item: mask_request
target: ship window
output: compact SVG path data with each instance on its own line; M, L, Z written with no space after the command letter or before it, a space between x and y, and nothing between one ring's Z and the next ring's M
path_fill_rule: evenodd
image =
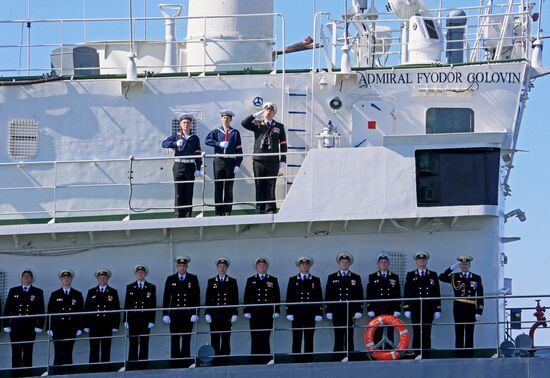
M36 120L28 119L18 119L9 121L8 130L8 152L11 158L34 158L38 152L38 125Z
M442 206L487 205L497 205L498 199L498 187L500 150L492 148L474 148L468 149L421 150L415 151L416 165L416 177L417 203L418 207Z
M428 19L424 19L424 22L430 39L439 39L439 37L434 23L433 20Z
M426 134L447 133L457 133L474 132L474 113L472 109L468 108L429 108L426 113Z
M202 113L196 112L187 112L193 115L194 119L191 126L191 134L194 134L200 136L198 133L198 124L199 122L202 118ZM176 116L171 122L171 131L174 135L174 133L179 133L180 129L179 122L177 116L182 113L186 113L186 112L183 111L182 112L178 112Z

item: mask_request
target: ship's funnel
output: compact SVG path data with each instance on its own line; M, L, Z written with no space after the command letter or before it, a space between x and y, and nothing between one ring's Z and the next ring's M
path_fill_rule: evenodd
M161 71L161 73L173 73L177 72L177 56L176 33L176 19L181 13L183 6L179 4L158 4L161 12L165 18L165 39L166 43L165 52L164 66Z

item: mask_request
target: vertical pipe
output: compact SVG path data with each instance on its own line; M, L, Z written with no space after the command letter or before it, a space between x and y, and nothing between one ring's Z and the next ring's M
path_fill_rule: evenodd
M87 37L87 23L86 18L87 20L86 4L86 0L83 0L83 9L84 27L84 38L85 44L88 40Z
M53 208L53 219L55 223L56 217L57 197L57 179L58 175L57 162L58 161L54 162L54 185L53 191L54 189L54 194L53 203L54 201Z
M128 0L129 12L129 17L130 37L130 53L132 53L134 52L133 23L133 17L132 4L132 0Z
M28 4L27 23L27 71L27 75L30 76L30 71L31 51L31 24L30 20L31 10L30 11L31 5L31 0L28 0Z
M147 0L144 0L144 41L148 40L147 39Z

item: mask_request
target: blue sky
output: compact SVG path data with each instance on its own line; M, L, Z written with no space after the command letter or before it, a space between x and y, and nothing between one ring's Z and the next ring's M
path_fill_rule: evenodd
M518 149L527 150L516 155L511 180L512 196L507 199L508 211L519 207L527 213L527 222L521 223L515 218L510 219L506 227L506 236L519 236L522 240L505 245L508 262L505 275L514 279L514 294L549 293L550 257L547 251L549 242L545 236L550 225L550 200L548 196L550 182L548 146L550 139L550 76L536 80L527 105L518 144ZM31 0L31 18L83 18L83 4L87 3L86 12L88 17L128 17L128 0ZM285 14L287 26L287 45L301 40L312 33L311 17L313 9L313 0L275 0L275 10ZM103 28L88 28L88 40L113 39L128 39L128 24L126 20ZM32 24L32 43L58 43L61 35L60 25ZM27 18L27 0L0 0L0 19L5 20ZM21 25L0 23L0 45L20 45L22 36L25 41L27 35L21 32ZM10 67L25 66L26 52L17 48L1 49L0 69ZM82 24L64 24L63 31L65 43L78 43L84 40L84 29ZM134 15L143 16L145 3L148 15L158 16L158 0L134 0ZM288 65L305 69L311 65L310 53L299 53L288 56ZM317 0L317 10L327 10L343 15L343 1L329 0ZM148 38L163 39L163 22L148 23ZM47 46L39 52L33 52L33 65L40 54L46 58L41 64L49 65L49 52L53 47ZM550 31L550 4L546 4L542 17L543 29ZM136 38L142 39L144 35L143 23L136 23ZM544 58L546 65L550 67L550 46L546 46ZM185 28L180 26L178 30L178 38L184 38ZM380 10L384 9L385 1L377 0L376 7ZM550 306L550 297L542 303ZM480 4L476 1L466 1L470 4ZM446 2L456 6L458 1ZM434 0L430 0L433 5L438 3Z

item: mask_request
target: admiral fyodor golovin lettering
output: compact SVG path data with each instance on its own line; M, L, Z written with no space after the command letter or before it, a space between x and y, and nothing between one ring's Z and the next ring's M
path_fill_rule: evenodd
M521 74L517 72L503 72L483 71L463 73L456 71L440 72L405 72L401 73L395 72L386 72L372 73L366 72L362 73L358 72L358 87L367 87L373 85L429 84L446 83L444 84L462 83L473 84L471 83L490 84L515 84L520 83L521 78Z

